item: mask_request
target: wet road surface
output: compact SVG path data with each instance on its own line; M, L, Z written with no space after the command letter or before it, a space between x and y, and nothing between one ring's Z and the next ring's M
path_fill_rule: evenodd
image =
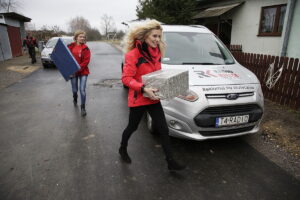
M128 150L134 162L130 165L122 163L117 152L120 142L121 134L127 123L128 114L127 101L127 92L118 81L120 74L121 53L109 44L100 42L94 42L88 44L92 52L92 60L90 64L91 74L88 79L87 88L87 116L82 119L79 107L74 107L72 101L71 87L69 82L65 82L56 69L42 69L34 73L20 82L0 91L0 200L40 200L44 199L59 200L134 199L132 200L165 199L189 200L198 199L300 199L300 183L295 179L254 149L240 138L200 142L182 140L171 138L176 158L188 165L187 170L179 173L172 173L168 172L158 137L149 134L143 120L130 141Z

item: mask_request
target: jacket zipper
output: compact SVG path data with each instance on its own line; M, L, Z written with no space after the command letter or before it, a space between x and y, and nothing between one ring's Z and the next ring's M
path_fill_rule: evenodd
M134 104L135 104L137 97L138 94L137 91L134 91Z

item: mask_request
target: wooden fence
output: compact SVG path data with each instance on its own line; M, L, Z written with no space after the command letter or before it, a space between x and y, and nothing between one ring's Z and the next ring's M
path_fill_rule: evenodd
M285 105L297 110L300 108L300 72L299 59L266 55L246 53L239 51L231 51L237 61L244 66L256 74L261 83L263 92L265 98L278 103L282 105ZM269 68L272 63L274 64L274 73L278 72L278 71L282 66L282 72L280 77L274 86L270 90L266 85L266 80L268 76L267 72Z
M230 45L229 47L230 51L234 52L239 51L237 52L242 52L242 45Z

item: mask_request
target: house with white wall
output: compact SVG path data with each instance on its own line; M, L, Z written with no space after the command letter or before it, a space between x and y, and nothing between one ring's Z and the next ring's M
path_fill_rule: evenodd
M208 27L227 45L242 45L242 51L249 53L253 53L300 58L300 40L296 37L300 35L300 2L297 0L222 0L201 0L199 4L199 11L193 18L197 24L200 24Z
M14 12L8 12L6 13L0 13L0 61L6 60L18 56L22 55L22 39L24 39L26 35L25 31L24 22L29 22L32 20L29 18Z

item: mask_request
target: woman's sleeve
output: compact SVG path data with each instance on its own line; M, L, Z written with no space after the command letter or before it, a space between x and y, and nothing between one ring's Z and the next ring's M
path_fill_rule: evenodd
M123 68L122 79L123 84L132 89L138 91L140 91L142 86L143 86L143 83L137 81L134 77L136 73L137 69L134 57L131 55L126 54L125 57L125 63Z

